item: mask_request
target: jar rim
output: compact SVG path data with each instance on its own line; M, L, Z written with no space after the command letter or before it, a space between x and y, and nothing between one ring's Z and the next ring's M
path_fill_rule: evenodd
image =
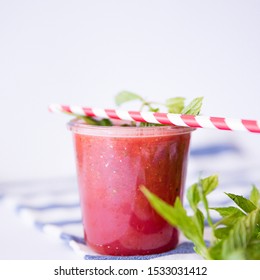
M105 126L91 125L86 123L82 120L78 119L73 119L67 123L67 128L74 133L79 134L88 135L118 137L123 136L129 137L148 136L146 137L153 136L162 136L173 135L188 134L197 129L194 128L187 127L181 126L168 125L156 126L144 127L136 126L122 126L125 122L117 120L115 121L115 125L111 126Z

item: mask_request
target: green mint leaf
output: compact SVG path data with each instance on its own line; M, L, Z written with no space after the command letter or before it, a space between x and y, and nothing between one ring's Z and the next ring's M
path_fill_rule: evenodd
M149 202L158 213L163 216L164 219L174 226L176 226L176 222L174 219L174 210L173 206L169 205L146 188L146 187L142 185L141 184L140 189L148 200Z
M140 127L149 127L160 126L164 126L161 124L147 123L143 123L145 122L139 124Z
M104 126L113 126L113 124L110 119L103 118L105 119L101 119L99 122L99 125Z
M236 222L234 226L230 231L228 237L223 241L222 252L222 259L247 259L247 249L248 245L252 243L256 238L259 231L260 217L260 210L259 208L250 212L247 216L243 217Z
M115 102L117 106L119 106L123 104L124 103L135 100L139 100L143 102L144 102L144 100L140 95L127 91L123 91L119 93L118 93L115 98Z
M214 236L218 239L222 239L227 238L228 235L231 228L232 227L220 227L222 228L218 228L214 230Z
M247 213L249 213L254 210L256 209L255 203L254 205L250 200L245 198L245 197L238 195L237 195L230 193L224 193L228 196L243 210Z
M210 209L217 211L222 217L229 217L230 215L234 215L234 214L240 217L245 215L241 210L237 208L232 206L227 206L229 207L211 207Z
M246 254L246 259L249 260L260 260L260 239L258 238L259 239L252 240L248 245L246 249L245 256Z
M232 251L230 251L228 255L226 255L222 256L222 259L227 260L246 260L246 257L245 250L241 249L243 248L240 248L236 249L232 249Z
M258 189L257 189L255 185L253 185L250 195L250 198L249 198L252 203L257 206L260 204L260 193Z
M197 252L205 258L208 258L206 245L201 230L197 226L193 218L188 216L178 196L173 207L171 206L151 192L144 186L139 187L143 193L146 197L151 205L156 211L160 215L173 226L179 228L186 237L194 243Z
M213 191L218 185L218 177L217 175L213 175L202 179L200 179L198 186L199 187L198 189L200 194L200 198L204 206L206 213L207 220L210 227L213 227L212 219L211 219L209 211L209 207L207 197L207 195Z
M80 119L84 120L87 124L91 125L104 126L113 126L113 122L112 124L111 120L105 118L98 120L100 119L96 119L88 116L76 116Z
M204 229L205 225L204 224L205 218L201 210L197 208L194 212L194 216L192 216L192 218L196 226L197 227L201 234L202 236L204 233Z
M92 125L99 125L99 121L98 121L91 117L87 116L77 116L78 119L80 119L84 120L87 124Z
M231 207L225 207L209 208L216 211L223 217L223 218L214 225L224 225L232 227L237 220L246 215L245 214L245 213L239 209L235 207L229 206Z
M227 195L236 203L238 207L208 207L207 195L216 189L218 182L218 178L215 174L204 179L200 179L198 183L193 184L187 191L187 198L193 212L193 216L188 216L186 211L183 206L179 197L176 200L174 206L169 205L143 186L142 185L141 190L147 198L151 205L156 211L160 215L173 226L177 227L186 237L194 243L194 250L205 259L226 260L260 259L260 207L257 208L255 204L259 204L259 192L254 185L250 195L250 200L238 195L228 193ZM206 213L208 222L212 230L213 238L208 248L206 247L204 239L204 224L205 218L203 213L198 207L201 201ZM218 212L222 218L213 225L210 215L209 210L213 210Z
M200 181L202 186L203 192L206 196L207 195L213 191L215 190L219 183L218 176L216 175L212 175L210 176L209 176L205 178L201 179L201 181Z
M189 187L186 194L188 201L190 205L193 210L196 210L199 202L205 200L205 196L212 192L218 185L218 176L216 175L211 175L211 176L201 179L199 184L197 183L194 184ZM202 189L202 193L199 189L199 185L200 185Z
M165 105L168 109L168 112L171 113L177 114L181 114L181 113L184 108L184 104L185 98L181 97L174 97L176 98L171 98L167 99Z
M198 204L200 201L200 195L198 187L198 184L196 183L192 185L188 188L186 195L188 201L191 207L194 211L196 211Z
M194 115L199 115L201 110L202 105L203 97L198 97L194 99L181 111L181 114Z
M149 106L149 111L152 112L159 112L159 108L156 108Z
M212 245L208 248L208 252L209 254L211 259L216 260L221 260L222 258L222 252L223 240L219 240L221 241L218 241L213 244L210 244Z

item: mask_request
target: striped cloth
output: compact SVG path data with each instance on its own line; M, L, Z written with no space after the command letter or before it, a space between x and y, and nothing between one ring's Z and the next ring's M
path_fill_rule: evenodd
M75 178L60 178L53 179L15 183L0 183L0 203L5 203L12 206L12 209L23 219L35 228L60 240L69 245L74 252L78 254L84 259L183 259L202 259L193 250L193 244L181 236L180 243L176 249L161 254L141 256L121 257L117 257L100 255L94 252L84 243L79 202L77 183ZM199 176L204 177L213 174L219 174L220 186L209 197L210 206L218 206L231 205L232 203L224 193L224 191L247 196L250 192L252 183L260 186L260 177L257 162L252 162L241 146L229 141L210 141L210 144L197 145L191 145L190 157L188 169L187 186L197 181ZM205 239L209 238L209 230L206 229ZM190 211L185 197L184 202L185 207Z

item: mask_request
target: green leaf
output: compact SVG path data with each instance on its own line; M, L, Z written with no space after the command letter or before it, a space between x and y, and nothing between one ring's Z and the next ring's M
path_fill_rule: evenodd
M235 207L229 206L231 207L225 207L209 208L216 211L223 217L223 218L214 225L220 225L233 226L237 220L246 215L245 214L245 213L239 209Z
M168 204L151 192L144 186L139 187L148 200L151 205L158 213L160 215L173 226L179 228L186 237L193 242L196 248L196 251L204 257L207 258L207 252L206 245L203 238L201 231L194 221L193 218L188 216L178 196L173 207Z
M208 204L207 195L213 191L218 185L218 177L217 175L213 175L202 179L200 179L198 186L199 186L200 198L203 203L206 213L207 220L210 227L213 227L213 225L211 217L209 212L209 208Z
M100 125L103 126L113 126L113 124L110 119L103 118L105 119L101 119L99 122Z
M168 222L174 226L176 226L178 222L177 222L179 218L177 216L176 218L174 206L172 206L170 205L154 194L144 186L141 186L140 188L143 193L146 197L150 203L158 213L164 217ZM187 217L185 209L180 206L179 205L177 201L180 199L178 197L175 202L175 206L179 209L176 211L179 211L181 216Z
M99 125L99 121L98 121L95 119L91 117L87 116L77 116L77 118L84 120L87 124L92 125Z
M200 194L198 189L198 185L199 184L195 183L188 188L187 193L187 198L190 205L194 212L194 216L192 218L197 227L201 233L202 235L204 231L204 220L205 220L204 216L202 212L198 207L198 203L200 202Z
M207 206L208 205L206 201L206 195L207 195L215 189L218 185L218 176L216 175L211 175L211 176L201 179L200 178L199 184L197 183L194 184L189 187L186 194L187 196L188 201L191 207L195 212L196 210L200 201L205 202ZM199 188L200 185L202 189L202 192Z
M176 98L171 98L167 99L165 105L168 109L168 111L169 113L180 114L184 108L184 104L185 98L181 97L174 97Z
M192 218L195 224L202 235L204 234L204 223L205 219L203 214L201 210L197 208L194 212L195 212L193 217Z
M247 248L246 249L245 256L246 254L246 259L249 260L260 260L260 239L256 240L254 240L248 244Z
M247 213L249 213L254 210L256 209L256 207L250 200L245 198L245 197L238 195L237 195L230 193L224 193L228 196L243 210Z
M238 195L228 193L227 195L236 203L238 207L221 207L209 208L208 204L207 195L216 189L218 182L218 178L215 174L204 179L200 179L198 183L193 184L187 191L187 195L188 201L193 211L193 215L189 217L183 206L179 197L176 200L174 206L169 205L142 185L141 190L147 198L151 205L156 211L160 215L173 226L179 229L188 239L194 243L194 250L205 259L228 260L260 259L260 207L257 208L253 202L258 202L259 191L254 187L251 192L250 200ZM204 224L205 218L203 213L198 207L202 201L208 222L211 227L213 237L210 244L207 248L204 238ZM209 210L213 210L218 212L222 218L213 225L210 215Z
M151 107L153 106L147 106L149 107L149 111L152 112L159 112L159 108Z
M208 248L208 252L210 256L211 259L216 260L221 260L222 258L222 252L223 240L218 241L220 240L217 241Z
M252 203L257 206L259 205L260 201L260 193L258 189L257 189L255 185L253 185L250 195L250 198L249 198Z
M138 125L141 127L149 127L160 126L164 126L162 124L148 123L143 122Z
M214 190L215 190L219 183L218 178L218 176L216 175L213 175L209 176L205 178L201 179L201 184L203 189L203 193L206 195L207 195L213 191Z
M234 214L238 216L245 216L245 215L241 210L237 208L232 206L227 206L229 207L211 207L210 209L217 211L222 217L227 217Z
M231 229L231 227L220 227L222 228L218 228L214 230L214 236L218 239L223 239L227 237L229 233L229 232Z
M198 188L198 184L196 183L192 185L188 188L186 195L189 203L191 207L194 211L197 209L197 206L200 201L200 194Z
M104 126L113 126L113 122L112 124L111 120L105 118L98 120L100 119L96 119L92 117L86 116L76 116L80 119L84 120L87 124L91 125Z
M115 98L115 102L117 106L119 106L124 103L135 100L139 100L143 102L144 102L144 100L141 96L131 92L127 91L123 91L119 93L118 93Z
M230 231L228 237L223 241L222 252L222 259L246 259L246 254L247 246L256 238L258 230L258 226L260 222L260 209L256 209L251 211L247 216L243 217L236 222L234 226Z
M203 97L198 97L194 99L181 111L181 114L194 115L199 115L201 110L202 105Z

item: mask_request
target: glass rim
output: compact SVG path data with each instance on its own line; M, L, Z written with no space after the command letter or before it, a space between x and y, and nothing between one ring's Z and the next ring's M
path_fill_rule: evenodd
M142 127L136 126L138 127L130 126L119 126L127 122L121 121L116 121L117 124L113 126L105 126L91 125L86 123L82 120L78 119L73 119L67 123L67 128L74 133L78 134L98 136L104 136L117 137L124 136L128 137L149 136L166 136L173 135L188 134L197 129L194 128L181 126L167 125L158 126Z

